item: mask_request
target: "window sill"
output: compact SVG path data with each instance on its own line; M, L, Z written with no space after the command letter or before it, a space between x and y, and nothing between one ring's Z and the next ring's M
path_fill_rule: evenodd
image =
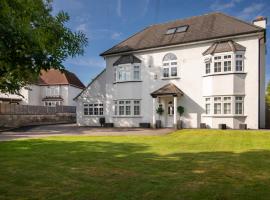
M176 79L180 79L180 77L162 77L161 80L167 80Z
M221 73L216 73L206 74L201 77L215 76L218 75L216 76L221 75L238 74L248 74L245 72L219 72Z
M233 118L244 117L248 117L245 115L237 115L233 114L223 115L225 114L221 115L212 115L202 114L202 117L206 117L217 118Z
M142 118L142 116L130 116L132 115L128 116L122 115L124 116L111 116L114 118Z
M123 83L134 82L142 82L142 80L131 80L127 81L121 81L113 82L113 84Z

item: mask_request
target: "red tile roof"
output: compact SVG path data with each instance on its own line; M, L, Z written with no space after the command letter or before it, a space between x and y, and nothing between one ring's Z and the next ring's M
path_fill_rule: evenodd
M46 70L41 71L41 75L40 76L37 84L40 85L72 85L72 86L84 89L85 87L84 85L77 76L73 73L66 70L65 69L62 73L60 70L53 69L49 69L51 70L45 71Z

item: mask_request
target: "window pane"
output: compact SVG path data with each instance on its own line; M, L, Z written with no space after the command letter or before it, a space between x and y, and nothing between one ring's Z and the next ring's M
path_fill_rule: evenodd
M100 107L99 110L99 115L103 115L103 107Z
M91 106L89 109L89 115L93 115L93 108Z
M135 105L134 108L134 115L140 115L140 106L139 105Z
M221 114L221 103L214 103L214 114Z
M124 106L119 106L119 115L124 115Z
M235 107L235 114L243 114L243 103L241 102L236 102Z
M166 33L166 34L170 34L175 33L176 29L177 28L170 28L172 29L168 29Z
M215 62L214 65L214 72L221 72L221 62Z
M208 74L211 72L210 67L210 63L206 63L205 73Z
M243 71L243 64L242 60L236 60L236 71Z
M177 67L171 67L171 76L177 76Z
M229 71L231 71L231 61L224 61L224 72Z
M224 103L224 114L231 114L231 103Z
M88 108L84 108L84 115L88 115L89 113L88 112Z
M126 106L126 115L131 115L131 106Z
M210 114L210 104L206 104L205 106L206 114Z
M94 107L94 115L98 115L99 113L98 112L98 108L96 107Z
M177 33L184 32L187 30L188 26L180 26L182 27L178 27L176 31Z
M169 77L169 68L164 68L163 71L163 77Z

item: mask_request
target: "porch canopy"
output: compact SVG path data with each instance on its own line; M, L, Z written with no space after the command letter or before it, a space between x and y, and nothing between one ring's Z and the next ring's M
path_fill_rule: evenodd
M171 83L165 85L159 89L155 91L150 94L152 96L153 100L153 120L152 118L153 127L157 126L156 125L156 98L159 96L173 96L173 101L174 103L173 110L174 108L173 121L175 129L177 126L177 99L178 97L183 95L184 94L178 87Z
M184 94L178 87L171 83L167 84L155 91L151 93L151 95L154 99L155 98L159 96L171 95L174 96L182 96Z

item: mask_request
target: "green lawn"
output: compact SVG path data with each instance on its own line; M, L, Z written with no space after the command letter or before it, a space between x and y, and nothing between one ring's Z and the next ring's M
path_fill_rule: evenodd
M270 132L264 131L232 131L210 130L182 130L166 136L156 136L104 137L70 136L64 137L53 137L42 139L20 140L0 143L0 199L62 199L73 200L115 199L120 200L145 199L149 200L154 199L181 199L185 200L194 199L202 200L207 199L228 200L237 199L270 199Z

